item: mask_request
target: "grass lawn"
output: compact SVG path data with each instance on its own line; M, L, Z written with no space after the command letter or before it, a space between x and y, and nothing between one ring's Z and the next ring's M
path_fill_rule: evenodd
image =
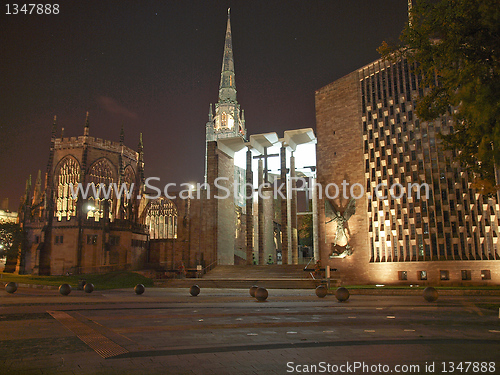
M58 286L65 283L69 284L73 287L77 287L79 280L84 280L93 284L96 290L131 288L138 284L142 284L147 287L153 286L153 280L145 277L137 273L128 271L118 271L105 274L90 274L82 275L60 276L44 276L22 275L4 273L0 273L0 282L8 282L13 281L19 283Z

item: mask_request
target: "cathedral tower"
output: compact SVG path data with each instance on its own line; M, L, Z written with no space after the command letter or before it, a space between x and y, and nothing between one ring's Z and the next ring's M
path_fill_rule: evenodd
M234 61L232 47L232 38L230 20L230 9L228 9L228 15L224 49L219 92L219 99L215 106L215 114L210 103L209 118L206 124L206 142L215 141L224 138L240 137L246 140L246 133L244 113L237 101L236 96L237 91L235 81ZM205 179L206 177L206 164L205 166Z

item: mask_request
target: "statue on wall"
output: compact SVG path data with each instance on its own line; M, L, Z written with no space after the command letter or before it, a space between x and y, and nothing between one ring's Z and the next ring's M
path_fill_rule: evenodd
M334 243L332 245L332 254L329 258L343 258L352 254L353 250L349 244L349 240L350 234L348 226L348 221L355 213L355 199L351 198L346 207L343 213L331 202L329 200L325 200L325 215L329 220L324 223L328 224L331 222L336 222L337 226Z

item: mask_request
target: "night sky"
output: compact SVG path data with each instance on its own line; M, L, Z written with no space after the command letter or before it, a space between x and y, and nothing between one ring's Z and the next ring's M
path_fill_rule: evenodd
M56 15L5 15L7 8L3 2L0 17L0 199L9 198L11 210L17 210L27 176L32 173L34 182L38 168L44 175L49 153L50 133L54 115L57 115L59 131L64 126L64 137L83 135L86 110L90 112L90 135L118 142L121 125L125 130L125 144L136 150L140 131L144 139L146 177L161 177L161 183L203 182L204 167L205 125L208 118L209 104L217 102L228 6L230 7L238 102L244 110L248 134L276 131L281 137L284 130L315 126L314 92L318 89L379 57L376 49L383 40L396 40L407 19L407 0L207 1L158 1L65 0L60 2L60 13Z

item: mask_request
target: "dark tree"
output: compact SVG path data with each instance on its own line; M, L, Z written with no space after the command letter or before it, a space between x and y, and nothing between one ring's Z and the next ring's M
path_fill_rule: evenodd
M411 10L409 22L400 36L400 43L391 45L385 42L378 49L383 56L392 59L406 58L411 62L416 64L416 74L421 76L426 87L423 97L419 99L416 110L419 119L430 121L447 114L454 119L454 133L440 135L444 149L457 150L457 157L463 167L474 173L479 184L494 191L495 180L494 164L500 165L500 0L442 0L438 1L418 0Z

